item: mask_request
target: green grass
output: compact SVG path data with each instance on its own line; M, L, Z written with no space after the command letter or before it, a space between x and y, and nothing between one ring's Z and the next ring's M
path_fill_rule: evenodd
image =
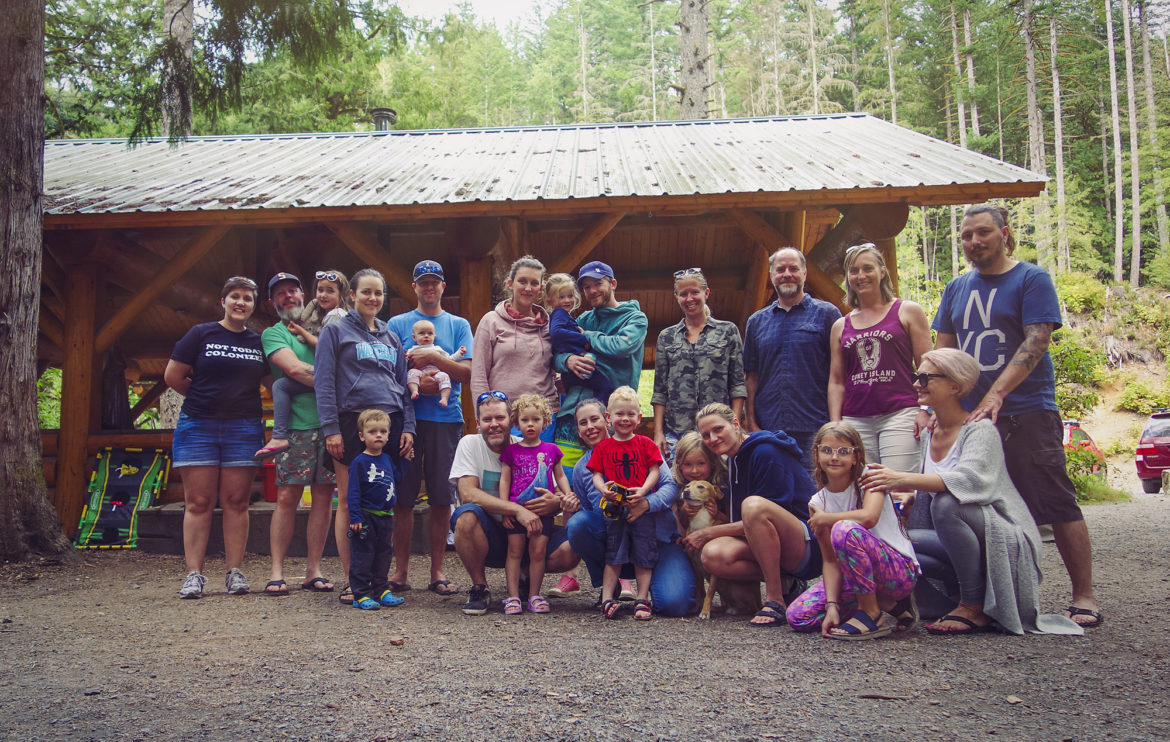
M1111 487L1100 477L1092 475L1072 476L1073 483L1076 489L1076 499L1080 505L1128 502L1132 501L1132 496L1125 492Z

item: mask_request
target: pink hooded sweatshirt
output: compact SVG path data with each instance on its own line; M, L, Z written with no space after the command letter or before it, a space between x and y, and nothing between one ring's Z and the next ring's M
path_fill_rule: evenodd
M555 385L556 378L552 366L552 349L549 337L549 317L544 307L534 306L534 310L540 315L541 321L528 317L517 319L508 313L505 300L501 302L481 319L475 333L472 359L471 390L473 401L486 391L502 391L512 400L525 393L533 393L546 397L554 417L559 409L560 398Z

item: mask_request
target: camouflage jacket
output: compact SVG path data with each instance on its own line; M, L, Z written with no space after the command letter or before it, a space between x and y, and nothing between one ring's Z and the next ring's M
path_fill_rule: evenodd
M747 397L742 358L742 340L735 323L708 318L697 342L693 344L687 342L685 320L661 331L656 345L654 387L651 404L664 406L664 432L680 436L695 428L695 413L709 402L720 402L730 405L732 399Z

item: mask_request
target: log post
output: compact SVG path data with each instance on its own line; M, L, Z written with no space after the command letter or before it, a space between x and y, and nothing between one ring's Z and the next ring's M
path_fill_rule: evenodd
M492 259L487 256L475 259L459 259L460 285L459 289L460 303L460 310L471 326L473 333L477 329L480 319L492 310L492 284L491 279ZM475 400L471 397L470 384L463 384L462 405L465 424L465 434L474 434L476 430Z
M875 244L885 261L887 273L891 281L895 297L900 295L899 286L899 279L896 248L896 241L893 237L885 239L876 239Z
M749 252L749 260L744 288L744 300L740 314L741 318L740 323L741 334L745 333L747 321L754 312L762 308L768 300L771 289L769 257L770 251L758 247Z
M62 378L61 425L57 458L56 485L53 501L68 536L74 535L81 514L86 487L86 465L95 361L95 326L98 267L91 262L70 267L66 279L68 301Z

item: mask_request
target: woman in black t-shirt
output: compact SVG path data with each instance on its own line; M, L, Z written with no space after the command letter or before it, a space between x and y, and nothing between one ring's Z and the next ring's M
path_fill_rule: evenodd
M224 319L195 326L176 344L163 376L166 383L185 397L173 442L174 468L183 468L185 510L183 528L185 561L188 573L179 594L181 598L201 598L206 580L202 573L214 510L218 501L223 513L223 534L227 572L225 584L228 594L244 594L250 589L240 569L247 539L249 497L255 473L254 451L265 443L259 389L262 377L268 372L259 334L244 326L256 307L257 285L250 278L230 277L221 291Z

